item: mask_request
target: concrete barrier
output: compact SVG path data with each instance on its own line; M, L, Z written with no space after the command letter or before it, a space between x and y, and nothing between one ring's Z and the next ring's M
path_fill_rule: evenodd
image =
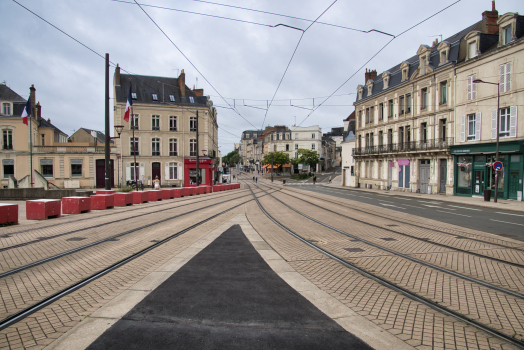
M76 197L62 197L62 214L79 214L89 212L91 211L91 198L75 196Z
M148 202L148 196L147 192L139 191L132 191L128 193L131 193L133 197L133 204L137 204L146 203Z
M91 198L91 209L94 210L104 210L109 209L114 207L114 195L110 194L102 194L98 195L92 195Z
M19 221L18 214L19 216L18 204L2 203L0 203L0 224L17 224Z
M168 199L174 198L174 196L173 189L160 189L159 192L161 193L161 197L163 200Z
M174 188L176 189L172 189L173 193L173 198L178 198L182 197L182 189L180 188Z
M193 195L193 192L190 187L185 187L181 188L182 192L182 196L184 197Z
M152 202L155 201L162 201L161 192L157 190L149 190L147 191L143 191L148 194L148 201Z
M116 192L114 195L114 206L128 206L133 205L133 195L132 193L120 192Z
M26 201L26 219L31 220L42 220L47 219L51 217L57 217L57 218L61 216L61 201L56 199L39 199L37 200L30 200Z

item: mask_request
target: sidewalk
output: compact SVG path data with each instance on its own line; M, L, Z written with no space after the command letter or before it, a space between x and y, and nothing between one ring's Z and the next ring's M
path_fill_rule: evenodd
M483 198L473 197L452 196L435 194L425 194L409 192L380 190L374 189L357 188L341 186L338 182L333 182L330 184L322 184L322 186L362 192L369 192L383 195L398 196L411 197L430 200L435 200L473 206L511 211L524 212L524 201L522 201L499 199L497 203L493 203L493 199L487 203Z

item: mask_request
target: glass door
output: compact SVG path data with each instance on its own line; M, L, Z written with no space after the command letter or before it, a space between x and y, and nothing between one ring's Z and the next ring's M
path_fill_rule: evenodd
M485 171L483 170L475 170L474 173L474 194L477 195L483 195L485 187Z

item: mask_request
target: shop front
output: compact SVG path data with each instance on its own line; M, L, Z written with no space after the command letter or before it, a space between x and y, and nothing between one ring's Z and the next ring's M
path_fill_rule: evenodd
M201 185L213 185L214 175L215 177L214 159L206 157L199 157L199 172L198 177ZM189 157L184 159L184 187L191 187L196 186L197 180L196 157Z
M495 161L496 143L486 143L484 144L451 146L451 153L454 157L454 175L455 179L454 184L454 194L458 196L483 196L486 189L491 190L491 196L494 196L496 177L496 172L492 166ZM523 187L524 165L523 155L524 153L524 142L520 141L512 141L508 142L500 142L499 147L499 160L503 165L500 175L498 186L498 199L517 199L519 194L522 194Z

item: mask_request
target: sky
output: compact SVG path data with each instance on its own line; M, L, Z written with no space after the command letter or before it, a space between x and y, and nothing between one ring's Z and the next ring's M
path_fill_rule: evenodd
M363 1L337 0L216 0L206 1L184 0L137 0L143 10L132 0L1 0L0 5L0 80L26 99L29 94L29 87L34 83L37 99L42 106L42 115L69 136L81 127L104 131L105 67L104 56L109 53L111 62L134 74L157 76L177 77L182 68L186 73L186 85L204 89L204 95L209 95L218 111L219 143L221 154L226 155L239 142L242 130L260 129L269 125L306 126L319 125L324 133L343 125L343 120L353 112L357 86L364 83L365 69L375 69L379 74L415 54L421 44L430 45L435 39L446 38L482 19L482 11L491 10L492 0L443 0L439 1L387 0ZM524 0L499 0L495 3L500 15L509 12L524 12ZM110 67L110 95L114 68ZM374 32L363 33L374 29L394 36ZM45 22L41 18L65 32L68 36ZM156 22L160 30L144 11ZM263 11L287 16L277 16Z

